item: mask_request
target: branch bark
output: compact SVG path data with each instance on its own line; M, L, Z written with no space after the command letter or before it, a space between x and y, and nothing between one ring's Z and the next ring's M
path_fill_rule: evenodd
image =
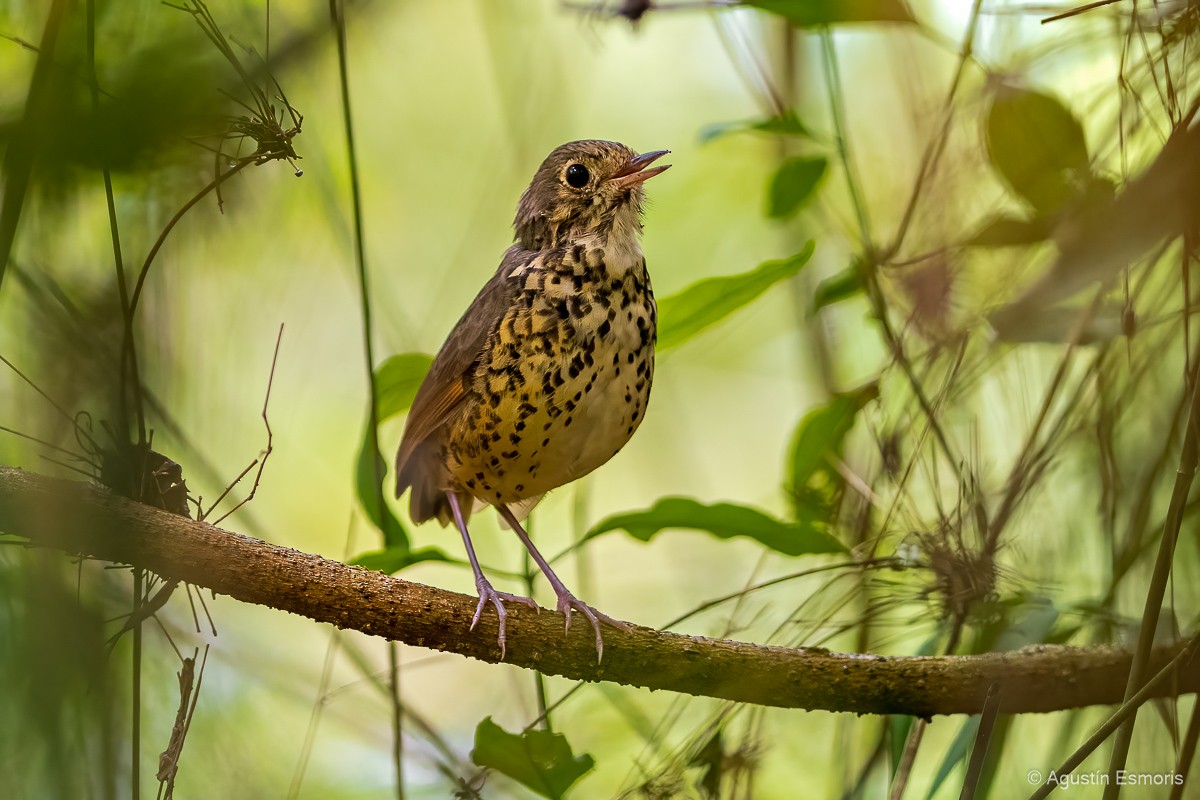
M776 647L679 635L637 626L628 632L605 630L605 660L598 666L590 627L576 624L566 636L559 613L538 613L515 604L508 613L508 663L577 680L603 681L771 706L875 714L937 715L981 712L990 687L997 686L1001 713L1043 712L1121 702L1132 656L1128 650L1106 646L1083 648L1040 646L1010 652L966 657L889 657ZM35 545L150 569L166 578L186 581L241 600L417 646L498 663L495 614L486 613L474 633L468 629L477 599L281 547L134 503L91 485L0 467L0 530ZM1200 689L1200 665L1186 662L1163 694L1193 693ZM1182 644L1155 649L1149 669L1156 672L1183 648Z

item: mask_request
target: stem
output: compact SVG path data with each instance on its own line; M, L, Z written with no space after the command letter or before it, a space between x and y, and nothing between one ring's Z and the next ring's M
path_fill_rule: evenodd
M1074 323L1068 336L1065 348L1041 403L1037 416L1008 479L1006 491L999 508L986 529L985 552L995 553L999 545L1000 537L1030 483L1027 479L1031 456L1035 451L1037 440L1050 413L1054 401L1063 385L1085 327L1094 316L1104 295L1102 291L1097 291L1090 305Z
M927 720L922 718L914 721L909 731L901 759L896 771L889 794L890 800L901 800L916 759L917 753L927 726ZM952 656L958 646L965 621L963 616L956 616L945 651L947 656ZM988 690L990 698L994 687Z
M941 129L931 141L923 156L918 169L918 173L896 234L887 252L889 258L899 252L909 229L925 183L936 167L945 146L952 120L953 103L964 74L966 65L973 55L973 45L977 30L983 0L974 0L969 17L958 64L943 105Z
M1131 665L1125 692L1125 702L1129 703L1141 687L1148 668L1148 663L1171 570L1175 548L1188 498L1200 457L1197 437L1200 433L1200 358L1195 359L1189 377L1192 394L1191 410L1185 434L1180 462L1159 546L1158 555L1147 593L1137 645ZM1109 783L1104 792L1104 800L1114 800L1120 795L1120 786L1116 781L1116 773L1124 768L1136 722L1136 713L1132 713L1117 732L1109 763Z
M118 383L118 422L121 427L120 434L124 442L129 440L127 393L132 392L135 400L139 430L142 434L140 441L144 441L144 415L141 400L141 387L134 340L131 335L125 338L119 364ZM122 318L127 328L132 325L128 293L111 174L109 167L106 163L102 169L114 262ZM93 113L99 114L100 90L96 69L95 46L95 0L86 0L86 46ZM128 380L126 374L127 364L129 373Z
M889 800L901 800L916 757L917 751L922 740L927 722L923 719L916 719L909 731L901 759L894 776L889 794Z
M842 163L848 189L859 226L859 231L864 257L871 260L870 268L874 268L874 255L875 251L870 232L870 224L865 203L861 195L847 140L842 103L843 96L832 31L827 27L823 27L821 35L823 50L826 83L839 158Z
M1170 800L1180 800L1183 795L1184 788L1187 784L1191 766L1200 736L1200 706L1194 706L1187 730L1180 748L1175 772L1182 779L1172 787Z
M553 731L544 674L535 671L534 676L534 683L538 714L536 719L540 721L543 729L549 731ZM525 549L522 560L522 580L524 584L526 596L530 598L534 597L534 580L538 573L534 568L529 552ZM526 521L527 527L532 528L532 518Z
M832 33L826 26L822 31L825 80L839 158L842 164L851 200L858 222L863 256L858 260L860 276L865 292L880 323L884 340L906 377L949 464L957 467L961 462L952 449L933 408L888 318L886 303L876 279L878 256L872 239L866 206L861 195L849 147L842 105L843 93Z
M403 784L403 707L401 701L401 679L400 646L398 642L392 641L387 644L389 668L387 685L389 702L392 710L392 755L396 776L397 797L403 798L404 793Z
M130 780L132 800L140 800L140 767L141 699L141 669L143 638L143 629L141 617L141 602L143 589L144 571L140 566L133 569L133 595L132 618L137 621L133 628L132 682L131 737L131 763Z
M374 380L374 358L371 334L372 322L368 275L365 255L363 213L358 162L354 135L350 93L348 79L348 50L344 10L340 0L329 0L329 11L337 42L340 96L352 195L355 255L359 284L362 319L362 337L368 383L370 461L375 472L376 511L382 514L386 508L382 485L384 477L378 439L379 416ZM389 651L389 666L390 696L392 709L393 755L396 780L396 798L400 800L404 798L402 734L403 729L402 708L400 701L400 664L394 646Z
M999 694L995 687L990 687L983 711L980 718L975 740L960 795L960 800L973 800L986 762L988 750L998 717L998 708Z
M139 273L129 305L129 315L131 319L135 312L140 298L144 283L149 271L151 264L167 238L182 217L211 191L238 173L247 166L258 162L255 156L240 159L229 171L220 174L211 181L181 207L166 225L150 250Z
M1113 715L1061 765L1053 771L1059 778L1065 778L1076 768L1121 725L1134 717L1141 705L1155 696L1160 688L1167 688L1173 696L1179 694L1173 686L1163 686L1178 680L1187 672L1179 668L1195 658L1200 638L1193 638L1181 651L1158 671L1150 681L1146 682L1138 692L1123 703ZM1046 782L1030 796L1030 800L1043 800L1059 786L1054 783Z

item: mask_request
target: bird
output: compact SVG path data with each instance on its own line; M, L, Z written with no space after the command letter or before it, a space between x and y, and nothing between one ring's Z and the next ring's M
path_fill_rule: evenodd
M496 591L480 567L467 526L472 511L491 505L517 536L552 587L568 633L573 611L585 617L594 630L598 664L604 655L601 622L625 631L629 626L598 611L572 595L535 546L521 522L546 493L591 473L621 450L644 419L654 370L657 311L641 243L645 182L672 165L651 166L670 150L639 153L616 141L580 140L558 146L544 159L520 199L513 224L515 236L496 271L452 329L416 393L407 418L395 462L396 498L410 490L410 517L416 525L435 518L444 526L453 523L462 537L479 597L470 628L474 630L489 603L498 614L501 661L506 657L507 601L539 608L531 598Z

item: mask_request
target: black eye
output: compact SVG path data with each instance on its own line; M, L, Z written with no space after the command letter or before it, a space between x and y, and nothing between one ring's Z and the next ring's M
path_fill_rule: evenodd
M570 165L566 172L566 180L569 185L577 189L582 188L588 184L590 177L589 171L581 164L576 163Z

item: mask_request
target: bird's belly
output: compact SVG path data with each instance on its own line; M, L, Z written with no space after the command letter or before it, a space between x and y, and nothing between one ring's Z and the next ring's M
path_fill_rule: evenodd
M626 444L642 420L649 394L648 379L640 392L634 388L635 381L616 376L584 395L576 409L571 426L553 426L548 432L548 441L542 459L541 471L557 477L559 486L587 474L608 461Z
M609 348L596 347L579 370L579 360L528 353L521 366L525 381L518 391L498 392L500 399L493 407L484 397L476 425L461 425L448 443L448 463L452 477L461 487L485 502L509 504L540 495L587 474L609 460L626 444L644 417L653 373L653 346L625 349L615 345Z

